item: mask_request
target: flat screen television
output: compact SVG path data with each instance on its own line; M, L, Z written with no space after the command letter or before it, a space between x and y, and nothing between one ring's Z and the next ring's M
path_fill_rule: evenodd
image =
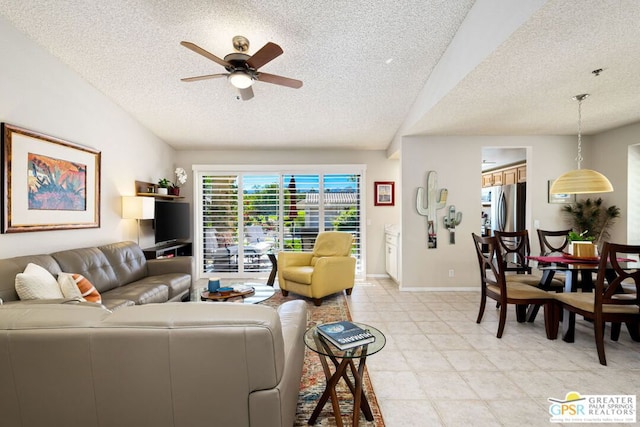
M190 237L190 215L189 204L185 202L166 201L155 200L155 244L173 242L171 241L188 240Z

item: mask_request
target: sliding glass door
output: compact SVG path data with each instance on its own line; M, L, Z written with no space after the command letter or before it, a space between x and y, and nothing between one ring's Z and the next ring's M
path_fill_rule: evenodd
M361 228L361 186L363 170L357 169L330 173L322 170L293 172L277 171L241 170L231 173L211 167L196 170L198 189L195 210L196 214L195 229L196 263L200 277L218 276L227 277L256 277L268 275L273 266L269 254L277 254L279 250L296 251L312 251L318 232L332 230L351 232L354 236L353 255L357 260L357 272L363 272Z

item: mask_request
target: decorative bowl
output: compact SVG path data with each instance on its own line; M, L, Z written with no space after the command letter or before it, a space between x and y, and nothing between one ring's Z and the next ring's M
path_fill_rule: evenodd
M217 292L224 296L227 295L231 294L234 290L232 287L222 287L218 288Z

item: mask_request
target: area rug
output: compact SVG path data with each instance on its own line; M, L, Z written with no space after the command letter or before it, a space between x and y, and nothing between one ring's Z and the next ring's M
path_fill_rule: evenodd
M299 395L295 426L306 426L309 419L316 405L324 390L326 382L323 370L318 355L307 348L305 354L303 373ZM351 320L346 299L342 292L325 298L321 306L317 308L311 300L290 293L288 297L283 297L280 291L276 291L275 295L261 304L276 307L286 301L300 299L306 302L309 315L308 328L317 324L347 319ZM369 427L383 427L384 423L374 391L367 372L365 372L363 386L374 417L374 421L367 421L361 412L359 425ZM339 384L338 395L343 424L349 427L352 423L353 403L353 397L342 379ZM325 427L337 426L330 401L328 400L314 425Z

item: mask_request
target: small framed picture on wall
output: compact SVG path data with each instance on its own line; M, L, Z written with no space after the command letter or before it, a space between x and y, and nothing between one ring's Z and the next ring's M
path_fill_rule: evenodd
M383 182L374 182L374 206L394 206L395 201L395 197L394 182L390 181Z
M576 202L576 194L551 194L551 187L554 181L555 180L548 180L548 203L553 204L570 204Z

